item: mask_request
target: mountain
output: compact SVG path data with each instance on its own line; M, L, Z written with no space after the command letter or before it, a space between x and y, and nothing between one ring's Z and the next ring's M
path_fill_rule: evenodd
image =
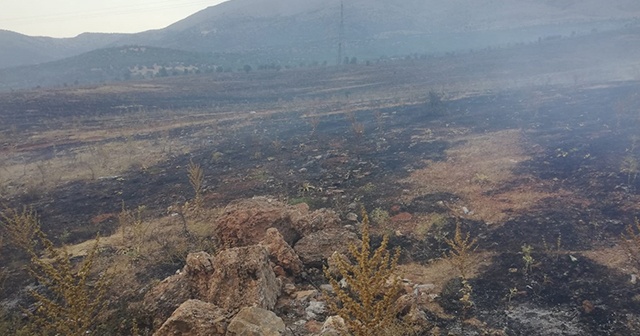
M487 45L530 40L549 35L580 33L615 25L612 21L630 20L640 15L640 2L633 0L615 0L605 3L599 0L404 0L347 0L342 2L344 6L342 35L346 53L356 56L419 52L448 51L464 48L479 48ZM203 10L161 30L145 32L129 36L124 40L131 44L144 44L203 52L235 51L242 52L259 50L267 54L274 52L280 56L308 58L312 55L322 58L335 55L341 28L341 0L232 0Z
M33 37L5 30L0 30L0 68L4 68L48 62L80 54L88 51L107 46L123 38L125 34L113 34L85 33L73 38Z
M598 31L612 30L640 23L640 1L631 0L495 0L231 0L198 12L165 28L133 34L102 34L86 33L73 38L58 39L46 37L32 37L0 30L0 71L0 78L5 88L30 87L33 82L45 85L56 83L112 80L126 75L127 67L138 65L150 66L159 60L159 54L174 54L179 50L184 51L184 64L190 64L194 54L225 58L222 62L225 67L241 67L245 64L257 65L274 64L283 66L314 63L334 64L346 56L361 59L372 59L384 56L402 56L410 54L435 54L505 45L561 36L579 36ZM148 52L136 55L150 59L133 61L130 54L116 54L109 58L100 58L100 54L108 54L120 46L149 46ZM220 59L201 61L206 70L221 63ZM119 62L121 56L127 66L109 66L110 62ZM342 44L342 54L338 52L338 44ZM106 64L92 62L99 59ZM45 78L47 74L58 78Z
M525 0L344 0L344 25L341 33L340 0L231 0L220 4L207 8L165 28L134 34L83 34L74 38L58 39L43 37L31 37L7 31L0 31L0 68L46 62L76 55L99 48L127 45L143 45L199 52L246 52L261 53L264 62L286 59L297 61L336 61L338 41L342 35L345 55L370 58L382 55L433 52L445 52L459 49L480 48L492 45L534 40L540 37L586 32L596 29L616 28L640 16L640 1L634 0Z

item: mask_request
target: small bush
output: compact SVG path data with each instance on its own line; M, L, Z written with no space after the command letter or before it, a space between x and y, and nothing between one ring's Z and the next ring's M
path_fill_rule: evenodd
M65 248L56 249L53 244L42 231L36 215L32 210L23 209L22 211L10 210L3 211L1 218L2 225L14 245L22 248L30 257L29 272L41 286L42 290L31 290L31 294L36 301L36 310L28 312L28 324L22 331L32 335L62 335L77 336L89 334L100 326L99 319L105 315L107 307L106 293L110 283L110 276L102 275L93 280L91 276L98 249L99 239L96 240L93 246L77 268L72 261ZM44 251L44 257L39 256L40 248Z
M361 245L353 244L349 246L349 251L356 263L351 263L345 258L338 258L334 260L340 274L347 284L346 289L341 286L338 279L332 276L327 267L323 270L336 295L329 303L329 308L343 318L348 329L353 335L391 335L401 323L396 317L397 313L395 303L402 290L400 279L396 274L399 250L392 254L388 250L388 236L384 237L380 247L372 252L370 244L369 229L369 222L367 214L363 209L362 240Z

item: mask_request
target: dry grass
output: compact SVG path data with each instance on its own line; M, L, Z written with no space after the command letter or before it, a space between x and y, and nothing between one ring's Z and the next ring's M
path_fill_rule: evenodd
M402 275L413 283L423 284L429 283L435 286L431 293L441 293L447 282L459 276L459 270L452 266L450 261L446 259L437 259L426 265L422 265L418 263L403 264L398 266L398 273ZM470 278L477 276L482 268L485 268L490 265L490 261L494 254L487 252L478 252L470 255L469 262L469 266L466 271L466 275ZM420 304L425 306L428 310L442 317L449 318L454 317L445 313L443 309L435 302L426 298L421 298Z
M458 195L462 199L456 204L448 204L459 215L463 206L473 212L466 216L490 223L499 223L508 218L510 213L525 210L545 198L559 195L558 191L553 193L545 190L543 183L531 176L517 175L514 171L518 164L529 159L523 144L521 130L508 130L479 135L475 134L467 135L462 131L454 133L453 141L463 143L446 151L447 160L440 162L429 162L426 168L415 171L403 181L411 186L410 192L403 201L409 202L415 197L429 193L446 192Z
M607 247L590 250L575 253L581 255L590 259L601 265L614 269L616 269L624 273L629 274L637 273L639 270L636 263L629 255L625 247L620 244L611 247Z
M22 153L10 153L0 166L0 190L4 190L9 194L14 194L35 191L47 191L67 182L82 180L93 180L103 177L120 175L131 169L145 170L150 167L169 158L172 153L181 153L188 152L189 148L185 145L177 144L171 146L171 152L167 150L170 145L158 145L158 141L146 140L130 140L109 142L101 144L90 144L78 147L72 150L54 153L52 157L44 159L32 160L24 158Z

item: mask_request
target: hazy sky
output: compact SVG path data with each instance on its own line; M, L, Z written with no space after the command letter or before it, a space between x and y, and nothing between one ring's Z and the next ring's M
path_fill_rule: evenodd
M84 32L137 32L152 29L162 28L209 6L216 5L226 0L111 0L107 1L87 0L1 0L0 21L0 29L10 30L28 35L62 37L72 37Z

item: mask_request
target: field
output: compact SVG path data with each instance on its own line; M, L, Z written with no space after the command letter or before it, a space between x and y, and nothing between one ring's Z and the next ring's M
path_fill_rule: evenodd
M441 260L448 247L443 237L450 237L457 221L479 241L473 273L474 315L477 322L512 335L628 335L640 331L640 292L634 282L638 267L622 244L621 236L640 213L640 100L634 53L621 55L615 67L575 61L576 53L549 59L548 54L573 48L560 40L545 44L476 52L439 58L399 60L352 66L189 76L76 88L26 91L0 94L0 202L6 207L32 206L40 216L44 230L55 242L77 248L99 233L105 245L115 244L121 209L140 209L152 232L172 232L174 208L194 197L186 169L192 161L205 171L203 201L209 211L197 224L204 232L217 210L236 199L267 195L292 204L305 202L313 209L330 207L346 218L354 201L387 216L374 227L376 234L391 234L391 245L402 247L401 270L414 282L430 282L443 291L431 317L444 329L459 332L467 324L451 320L460 303L446 289L456 274ZM17 254L4 245L0 260L6 280L1 298L6 302L15 300L26 279ZM138 287L171 274L184 263L178 252L186 252L192 245L148 264L136 273ZM522 259L527 253L533 258L529 264Z

